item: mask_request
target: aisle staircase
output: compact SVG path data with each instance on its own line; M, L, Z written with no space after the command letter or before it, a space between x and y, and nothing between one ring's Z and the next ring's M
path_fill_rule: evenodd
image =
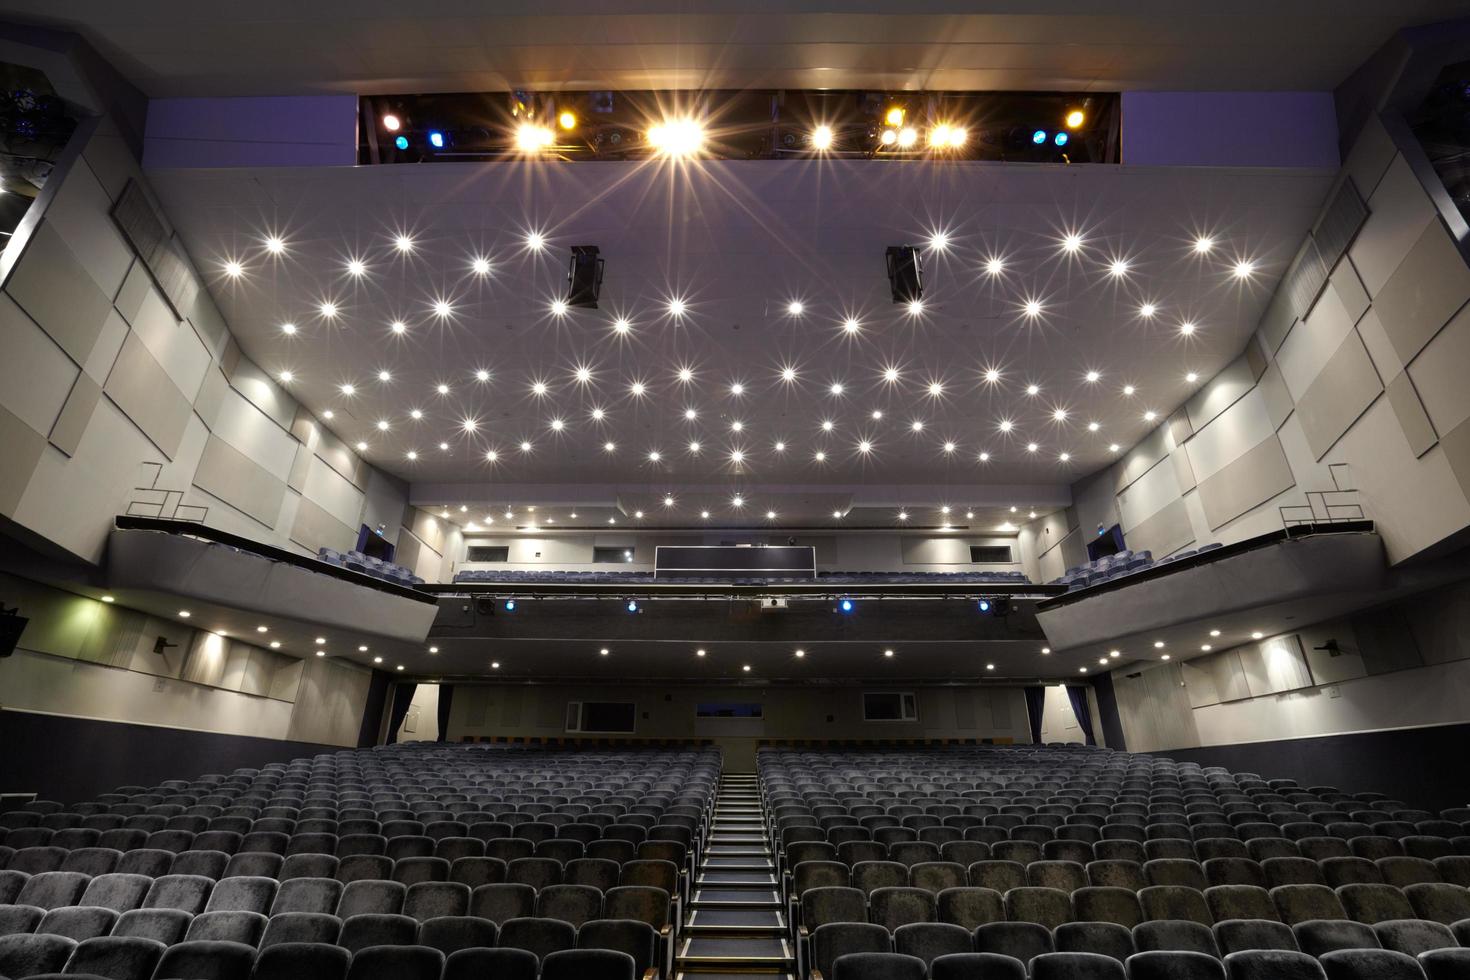
M701 855L675 960L675 977L696 980L751 980L752 976L795 980L796 962L782 900L774 855L755 774L723 774L709 834Z

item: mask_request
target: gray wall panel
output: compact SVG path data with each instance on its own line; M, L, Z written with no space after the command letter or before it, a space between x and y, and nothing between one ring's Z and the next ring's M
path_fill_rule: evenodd
M1196 432L1196 427L1191 424L1191 420L1185 405L1181 407L1169 416L1166 422L1172 440L1175 445L1180 445L1189 439Z
M1470 298L1470 268L1439 221L1435 220L1426 227L1398 268L1374 299L1374 308L1401 360L1408 364L1440 329Z
M1434 207L1403 156L1396 156L1368 202L1370 214L1348 254L1370 296L1376 297L1425 228L1435 217Z
M1364 198L1369 199L1375 192L1379 183L1397 152L1391 137L1380 120L1375 116L1366 121L1344 163L1344 169Z
M6 287L6 292L78 363L85 363L98 339L111 306L109 299L97 286L57 232L43 221L35 230Z
M1156 559L1188 546L1195 538L1185 501L1181 498L1166 506L1127 532L1127 543L1133 551L1150 550Z
M150 291L153 287L152 279L142 259L136 259L114 298L113 303L118 312L130 323L137 318Z
M83 435L92 417L101 396L101 386L87 375L81 374L77 378L49 435L50 443L68 456L74 456Z
M1345 256L1339 263L1329 278L1330 285L1336 292L1351 320L1356 323L1368 309L1370 302L1367 292L1350 261Z
M1441 435L1441 446L1463 494L1470 499L1470 420L1466 420L1449 432Z
M1370 307L1357 323L1357 330L1367 349L1381 379L1391 379L1404 370L1405 365L1393 345L1376 311Z
M1470 366L1470 306L1458 314L1425 348L1409 367L1407 372L1436 430L1441 433L1449 431L1470 416L1470 386L1467 382L1467 370Z
M1244 354L1229 364L1186 402L1185 407L1193 431L1198 431L1254 387L1258 373L1253 368L1250 357ZM1248 345L1248 350L1258 348L1253 339ZM1176 445L1182 441L1176 430L1175 439Z
M1273 435L1221 470L1200 483L1197 491L1209 528L1217 529L1250 510L1294 486L1295 480L1279 437Z
M1382 385L1364 346L1356 332L1351 332L1296 404L1296 412L1304 434L1316 459L1320 460L1378 396L1382 389Z
M1117 478L1115 492L1123 490L1146 473L1169 453L1166 435L1166 426L1161 425L1142 438L1138 444L1126 455L1116 470Z
M130 334L104 386L105 393L148 437L162 451L172 460L176 455L192 412L190 404L135 333Z
M1438 438L1421 401L1408 374L1401 374L1387 385L1388 398L1400 425L1416 457L1421 456L1436 444Z
M42 455L47 449L46 439L21 420L0 407L0 445L5 449L5 465L0 466L0 514L11 516L15 515Z
M297 450L287 482L288 487L298 493L303 492L312 457L310 450L302 444Z
M112 200L84 162L69 171L45 216L46 223L57 231L104 296L110 297L116 294L133 261L134 253L110 217Z
M1263 401L1268 415L1274 428L1279 430L1293 411L1294 404L1279 367L1273 362L1262 376L1259 383L1261 388Z
M306 497L301 497L298 502L297 512L290 534L290 539L314 553L322 546L343 550L351 549L356 540L356 529L344 525L325 510Z
M229 386L224 376L213 364L206 372L202 383L194 401L194 409L207 428L214 429Z
M194 485L247 514L268 527L273 527L279 515L285 492L285 484L224 441L212 435L207 442L194 476Z
M1260 323L1258 331L1265 349L1274 355L1289 332L1296 319L1288 293L1284 288L1278 288L1269 303Z
M1175 471L1181 493L1186 493L1196 487L1197 483L1192 466L1187 453L1182 448L1170 454L1170 459Z

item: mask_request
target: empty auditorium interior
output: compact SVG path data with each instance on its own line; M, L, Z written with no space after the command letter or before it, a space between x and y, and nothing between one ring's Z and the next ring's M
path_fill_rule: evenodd
M739 3L119 3L100 0L0 1L0 980L1467 980L1470 976L1470 45L1470 5L1440 0L1204 4L809 0Z

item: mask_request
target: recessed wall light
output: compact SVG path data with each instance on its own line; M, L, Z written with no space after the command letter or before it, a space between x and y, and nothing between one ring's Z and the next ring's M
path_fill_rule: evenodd
M180 610L177 615L181 618L190 618L191 612L187 610Z
M116 601L114 596L108 595L104 595L99 598L101 602L110 604Z
M1264 633L1257 631L1251 633L1251 638L1254 640L1259 640L1263 638Z

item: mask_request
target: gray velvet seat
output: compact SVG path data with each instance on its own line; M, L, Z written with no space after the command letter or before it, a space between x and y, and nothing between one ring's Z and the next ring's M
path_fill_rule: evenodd
M1028 922L1003 922L978 926L972 936L975 952L1004 954L1028 965L1033 958L1041 954L1055 951L1052 933L1045 925Z
M485 980L488 976L497 980L536 980L539 962L535 954L525 950L500 948L492 949L475 948L457 951L447 957L441 980ZM296 978L283 978L283 980L296 980Z
M151 939L170 945L181 942L193 917L191 913L177 909L136 909L122 913L112 931L111 935Z
M529 917L511 918L500 924L499 943L501 947L523 949L535 954L542 961L551 952L574 948L576 941L576 928L572 924L560 920Z
M286 942L262 947L254 966L252 980L345 980L351 963L351 954L346 950L333 944L312 942Z
M919 922L899 926L892 935L895 952L916 957L924 961L926 966L939 956L954 953L965 953L974 951L971 932L958 925L935 922Z
M39 933L65 936L79 942L110 934L120 915L117 911L103 907L78 905L55 908L47 912L34 930Z
M347 976L349 980L440 980L445 961L444 953L430 947L415 945L375 946L362 949L354 954Z
M26 934L0 936L0 975L15 980L40 974L59 973L79 943L61 936Z
M1229 980L1324 980L1325 975L1317 960L1303 953L1277 950L1253 950L1233 953L1224 958Z
M926 980L927 965L918 958L897 953L859 952L846 954L837 958L832 965L831 980Z
M149 980L167 948L164 943L154 940L134 937L104 936L85 940L77 946L66 966L66 972L70 974L90 974L114 980Z
M636 962L631 955L617 950L599 949L571 949L552 952L543 959L541 965L541 980L633 980L637 977Z
M1060 925L1053 931L1053 942L1057 952L1077 952L1108 956L1124 963L1135 951L1131 930L1117 923L1096 921L1078 921Z
M1030 980L1126 980L1123 962L1110 956L1085 952L1055 952L1038 955L1030 964Z
M954 953L936 958L930 965L930 980L1026 980L1026 965L1013 957L992 953Z
M1209 954L1189 951L1154 950L1133 954L1125 964L1128 980L1225 980L1226 975L1224 965L1219 959Z
M335 915L313 912L282 912L271 916L258 944L261 949L280 944L293 943L321 943L336 944L341 932L343 922Z
M395 945L412 945L416 942L418 923L410 917L394 914L365 913L344 918L337 943L353 953L372 946Z

